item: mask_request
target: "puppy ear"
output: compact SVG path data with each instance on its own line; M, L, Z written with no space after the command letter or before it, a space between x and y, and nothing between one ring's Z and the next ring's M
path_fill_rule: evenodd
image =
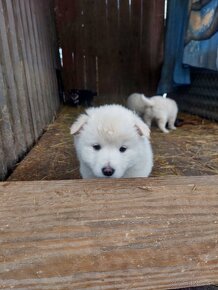
M140 136L144 136L145 137L150 138L150 130L148 126L140 119L137 118L135 122L135 127L137 132Z
M87 122L88 118L88 115L84 114L81 114L77 120L73 123L70 129L70 133L73 135L75 135L79 133L83 127Z

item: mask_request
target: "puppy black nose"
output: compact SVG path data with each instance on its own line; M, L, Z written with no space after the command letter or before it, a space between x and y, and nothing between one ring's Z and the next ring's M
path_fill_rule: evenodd
M106 176L112 176L115 171L116 170L111 167L110 166L102 168L102 173Z

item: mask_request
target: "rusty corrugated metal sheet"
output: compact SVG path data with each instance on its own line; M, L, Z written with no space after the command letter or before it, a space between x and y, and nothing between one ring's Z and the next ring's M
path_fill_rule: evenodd
M59 106L59 101L56 76L56 48L57 50L53 11L53 1L34 1L10 0L6 1L0 0L0 180L4 179L8 172L15 164L29 149L42 133L44 128L51 122Z

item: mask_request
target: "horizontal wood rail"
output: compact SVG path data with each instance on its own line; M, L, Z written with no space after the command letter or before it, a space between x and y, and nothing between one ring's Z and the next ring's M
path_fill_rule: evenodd
M118 180L112 179L18 182L0 182L0 289L145 289L172 289L213 284L218 283L218 176L180 177L172 177L156 178L122 179Z

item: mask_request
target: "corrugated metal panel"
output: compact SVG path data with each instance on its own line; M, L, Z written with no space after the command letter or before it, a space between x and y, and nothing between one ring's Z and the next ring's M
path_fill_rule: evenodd
M152 1L144 0L56 0L56 10L60 40L60 44L63 50L63 72L65 89L77 88L80 89L86 88L96 91L103 96L107 96L109 100L114 96L119 98L135 91L151 94L155 93L160 74L160 70L163 56L164 4L164 0L154 0Z
M173 93L169 94L170 97L174 98L177 102L181 111L182 111L197 115L216 121L218 121L218 73L215 71L195 68L191 68L191 85L185 86L177 87Z
M44 128L52 121L59 107L59 101L56 76L57 60L57 48L54 21L53 12L53 1L17 0L0 0L0 180L4 179L8 172L15 164L17 160L25 154L42 133Z

